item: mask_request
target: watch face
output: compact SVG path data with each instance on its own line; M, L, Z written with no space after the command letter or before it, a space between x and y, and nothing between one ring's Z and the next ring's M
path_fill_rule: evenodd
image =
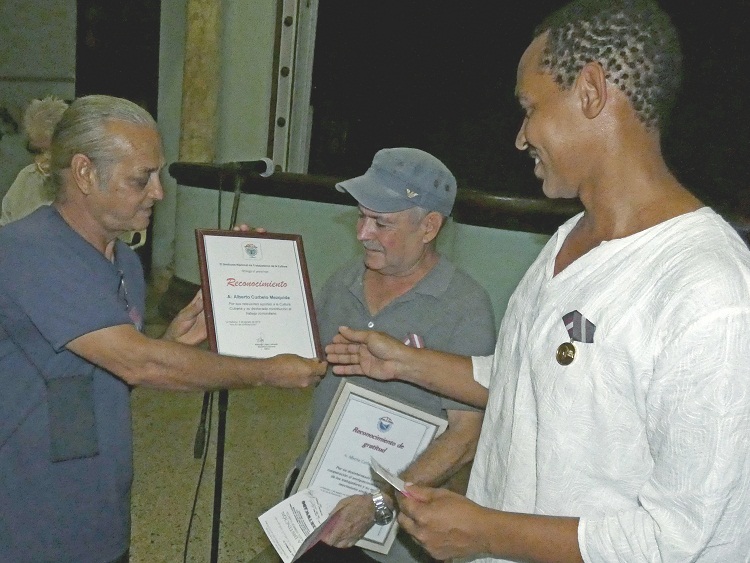
M390 523L393 518L393 514L391 510L386 506L381 508L376 509L375 516L375 520L376 524L380 525L384 525Z
M393 512L384 501L382 494L375 494L372 499L375 506L374 520L377 525L384 525L390 523L393 519Z

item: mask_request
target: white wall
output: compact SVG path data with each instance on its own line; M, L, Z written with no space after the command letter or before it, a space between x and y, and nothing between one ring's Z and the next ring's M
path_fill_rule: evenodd
M219 121L216 162L257 159L267 156L268 119L273 81L273 60L276 8L275 0L226 0L222 3L221 82L219 93ZM197 256L195 252L194 228L217 227L218 192L176 185L169 173L163 175L166 194L165 200L158 205L154 220L154 243L151 268L156 272L173 267L176 276L189 281L197 281ZM184 48L186 0L162 0L161 13L159 98L158 116L168 164L177 160L179 145L179 132ZM231 195L224 194L223 216L226 227L231 211ZM240 215L239 220L250 221Z

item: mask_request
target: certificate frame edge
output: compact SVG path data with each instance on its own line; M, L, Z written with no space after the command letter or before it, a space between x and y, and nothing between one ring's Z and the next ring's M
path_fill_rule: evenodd
M310 320L310 327L313 337L313 345L317 358L322 359L323 353L309 275L302 237L298 234L238 231L221 229L195 229L195 234L198 253L201 291L203 299L204 312L210 349L214 352L218 352L210 284L205 243L205 236L220 236L253 239L265 239L288 240L296 243L299 258L303 289Z
M290 493L291 495L308 486L312 478L311 465L314 469L319 465L323 455L319 450L321 443L325 443L329 440L335 426L330 424L335 414L342 415L345 400L352 394L360 396L406 414L413 417L436 426L436 432L433 441L445 431L448 425L448 421L411 405L386 396L373 390L365 388L344 378L339 384L329 407L301 468L300 472ZM398 531L398 522L394 519L391 524L391 528L382 544L368 540L363 536L355 545L387 555Z

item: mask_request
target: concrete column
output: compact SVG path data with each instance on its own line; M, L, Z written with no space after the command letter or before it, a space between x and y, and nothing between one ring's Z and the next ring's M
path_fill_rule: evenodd
M163 0L160 57L159 112L159 125L162 132L167 162L182 161L211 162L215 159L219 124L218 101L221 76L221 40L222 0ZM177 218L190 206L189 198L183 195L174 180L165 172L163 179L165 187L165 199L157 206L155 219L152 282L158 294L164 293L172 281L175 271Z
M210 162L215 159L218 127L218 96L220 81L220 66L221 0L188 0L187 7L185 51L183 78L181 124L179 148L179 161Z

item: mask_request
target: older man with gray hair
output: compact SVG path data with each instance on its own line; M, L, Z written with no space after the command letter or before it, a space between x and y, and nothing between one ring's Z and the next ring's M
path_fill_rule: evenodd
M347 192L358 202L359 212L356 234L363 247L365 259L357 258L332 275L316 298L317 317L323 342L330 342L341 325L383 331L413 346L473 355L490 355L496 341L492 306L486 291L474 280L437 252L436 239L454 205L457 187L455 177L439 159L419 149L399 147L379 150L364 175L338 183L337 189ZM483 415L482 411L402 382L385 383L353 376L354 383L448 420L448 429L399 474L410 482L441 486L473 459ZM393 562L430 561L429 556L407 534L399 534L388 555L352 548L372 526L387 524L393 517L394 501L391 491L385 490L375 495L363 494L342 499L335 509L340 511L336 526L300 561L328 563L378 560ZM312 443L342 379L329 374L315 390L310 435Z
M205 340L206 330L200 294L178 314L160 340L142 334L145 288L140 260L118 235L147 228L154 204L164 197L159 175L165 161L154 119L135 103L107 96L87 96L75 100L63 115L52 138L50 175L56 191L55 201L0 230L0 473L4 478L0 494L0 561L27 562L58 561L127 562L130 537L130 490L132 478L132 436L130 414L130 389L136 385L169 390L200 390L257 386L304 387L316 383L325 369L325 363L288 354L257 360L222 356L191 346Z

